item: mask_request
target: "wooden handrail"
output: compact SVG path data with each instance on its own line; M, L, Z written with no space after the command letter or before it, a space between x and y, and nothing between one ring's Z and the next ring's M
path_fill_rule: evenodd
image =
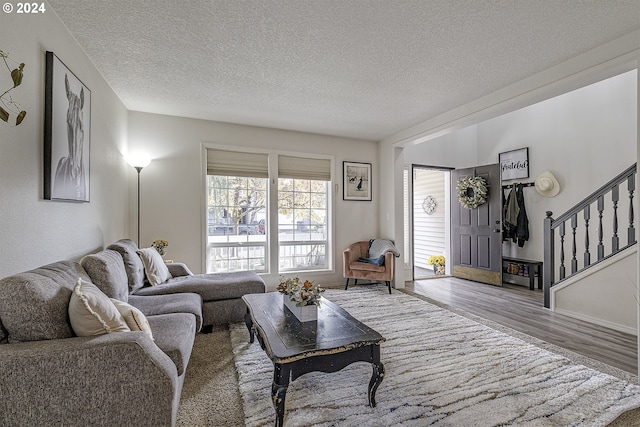
M635 219L633 202L637 169L637 164L633 164L621 173L554 220L552 211L546 211L543 234L544 242L544 259L543 272L544 306L550 308L550 293L551 287L573 275L607 258L636 243ZM620 248L618 230L618 216L619 186L626 181L627 185L629 204L627 236L627 244ZM611 253L606 256L604 252L603 214L605 207L605 196L611 192L611 199L613 216L612 221ZM595 202L598 214L597 235L598 239L597 250L597 260L592 263L591 258L589 231L589 223L591 219L591 206ZM583 266L580 270L578 266L576 232L579 227L579 214L582 214L584 239L584 247ZM560 240L560 265L558 269L558 279L556 282L555 254L556 229L558 229ZM565 239L571 240L567 244L571 246L570 273L566 275L565 254Z
M636 173L637 165L634 164L591 194L554 220L555 225L552 228L556 228L558 224L567 220L573 215L583 210L585 206L597 201L598 197L607 193L615 186L620 184Z

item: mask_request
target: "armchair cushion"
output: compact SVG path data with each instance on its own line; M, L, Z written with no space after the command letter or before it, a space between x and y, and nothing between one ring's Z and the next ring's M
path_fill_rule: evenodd
M349 268L354 272L372 272L385 273L385 265L378 265L371 263L357 261L350 264Z

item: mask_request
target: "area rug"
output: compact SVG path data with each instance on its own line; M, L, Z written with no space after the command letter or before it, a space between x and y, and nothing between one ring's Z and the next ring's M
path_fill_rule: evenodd
M387 339L381 348L381 357L385 367L385 377L376 394L377 407L371 409L367 404L367 387L372 370L367 363L356 363L336 373L309 373L291 382L287 393L285 426L523 426L605 426L623 412L640 406L640 387L573 362L566 358L414 297L395 291L391 296L377 287L360 286L347 291L328 289L324 296L345 309L355 317L382 334ZM249 345L247 329L242 323L230 326L232 343L246 423L249 427L273 425L276 415L271 402L273 365L257 342Z

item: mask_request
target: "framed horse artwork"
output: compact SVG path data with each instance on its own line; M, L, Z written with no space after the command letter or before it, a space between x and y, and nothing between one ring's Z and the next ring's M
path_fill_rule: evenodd
M90 184L90 146L91 124L91 92L66 66L53 52L47 51L46 56L44 155L44 199L81 202L89 202Z

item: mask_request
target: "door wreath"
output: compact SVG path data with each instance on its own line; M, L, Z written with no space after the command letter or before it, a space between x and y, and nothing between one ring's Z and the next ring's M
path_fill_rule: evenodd
M473 209L485 203L487 199L487 190L486 181L481 177L478 176L474 177L464 177L459 180L456 186L458 194L458 199L462 206L468 209Z

